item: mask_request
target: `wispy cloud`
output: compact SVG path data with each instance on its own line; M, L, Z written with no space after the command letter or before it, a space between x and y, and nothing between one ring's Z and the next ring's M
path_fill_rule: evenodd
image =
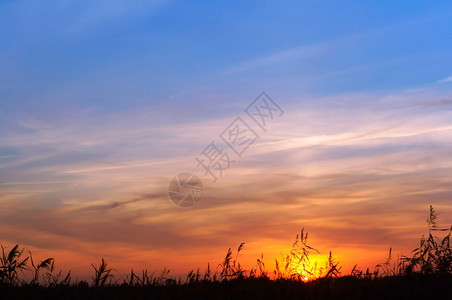
M244 72L264 67L269 67L273 65L281 64L296 60L308 59L314 55L319 54L330 46L333 43L321 43L317 44L302 46L282 51L262 57L243 62L229 68L222 73L226 75L237 73Z
M336 38L330 40L304 45L294 47L276 52L265 56L252 59L239 63L228 68L221 73L226 75L244 72L266 67L270 67L290 63L303 61L313 57L325 55L325 52L332 51L334 48L347 43L354 43L365 35L353 35Z
M444 109L444 92L435 93L430 89L409 91L387 95L359 94L324 98L292 105L280 120L273 122L266 135L250 148L240 160L215 184L200 171L205 189L203 198L194 209L181 210L169 202L166 192L168 182L178 171L195 170L194 157L228 124L232 116L217 120L206 120L174 126L154 126L147 116L148 112L125 112L106 115L43 122L25 118L19 121L20 126L34 130L10 130L1 141L0 147L16 149L7 161L2 161L0 227L7 241L25 243L33 247L52 247L52 252L68 253L74 249L88 249L107 243L111 245L106 254L121 263L120 252L127 249L141 258L166 262L162 250L183 262L204 263L207 256L195 254L201 248L210 249L212 256L220 256L225 248L241 242L256 243L263 240L274 245L284 244L303 226L319 239L320 247L363 248L384 244L402 249L407 241L422 230L423 212L431 202L446 211L450 210L452 158L451 154L452 110ZM353 240L353 245L338 238L339 235ZM86 251L94 260L98 254L92 250ZM184 247L184 255L175 251ZM445 214L446 224L452 216Z
M452 76L448 76L450 77L447 77L438 81L438 83L445 83L452 82Z

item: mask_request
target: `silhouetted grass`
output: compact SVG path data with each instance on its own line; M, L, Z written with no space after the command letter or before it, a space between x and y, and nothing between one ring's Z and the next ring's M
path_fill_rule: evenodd
M23 299L79 299L83 298L94 299L102 298L115 299L131 298L136 299L150 298L155 299L181 298L186 299L236 299L240 298L267 299L452 299L452 254L450 243L452 227L447 229L438 227L435 210L431 206L427 222L429 231L427 236L422 236L419 246L409 256L401 255L394 260L391 247L386 261L376 266L372 272L367 268L365 272L355 265L350 274L342 274L340 264L330 252L325 266L310 263L310 255L320 252L308 244L308 234L303 230L296 237L288 254L276 260L276 268L271 272L267 272L262 256L256 260L256 266L246 271L239 262L239 255L246 245L242 242L235 252L229 247L224 258L214 271L208 263L204 272L192 270L183 278L169 276L169 269L164 269L160 274L149 273L147 269L140 272L132 271L123 279L113 277L112 270L103 257L98 265L92 264L94 273L91 283L71 280L71 273L55 272L54 258L48 258L36 263L31 253L25 257L23 249L16 245L8 252L2 245L2 254L0 258L0 298ZM27 281L19 276L27 272L31 272L31 279ZM444 232L446 236L439 238L434 234Z

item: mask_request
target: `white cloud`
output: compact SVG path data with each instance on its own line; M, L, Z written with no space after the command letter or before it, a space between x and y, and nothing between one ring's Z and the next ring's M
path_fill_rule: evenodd
M452 76L450 76L448 77L440 80L436 83L445 83L452 82Z
M325 52L326 50L331 49L341 44L348 43L360 38L363 35L351 35L311 44L295 47L254 59L249 60L230 67L223 72L223 74L230 74L249 71L255 69L289 62L295 60L307 59L316 55L319 55Z

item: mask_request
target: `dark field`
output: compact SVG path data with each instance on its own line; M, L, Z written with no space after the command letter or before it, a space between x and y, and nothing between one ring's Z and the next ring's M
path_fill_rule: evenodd
M209 264L204 272L192 270L184 277L172 277L165 268L158 276L145 270L137 273L132 270L125 278L115 278L112 269L103 258L99 264L92 264L93 270L92 282L73 281L70 273L64 274L55 270L53 257L39 262L34 261L31 252L26 253L17 245L8 251L2 247L2 254L0 258L0 299L192 299L452 299L452 250L450 246L451 228L445 229L438 226L434 210L431 206L427 222L429 231L427 236L422 236L418 248L414 249L410 255L402 255L393 260L391 249L386 261L378 265L371 272L368 268L364 271L356 265L349 274L342 274L340 264L331 253L325 266L312 265L309 260L310 254L318 251L307 244L308 234L303 231L296 238L289 253L281 259L276 261L276 270L267 271L261 257L256 260L257 266L249 270L242 269L238 257L244 246L243 242L235 252L229 249L214 273ZM28 281L20 277L27 272L32 275ZM435 233L445 232L444 237L437 237Z
M176 284L140 286L131 286L127 284L99 287L90 287L85 283L79 283L78 285L45 287L39 286L1 287L1 299L132 299L265 299L451 299L452 275L420 275L408 277L399 276L371 279L344 277L333 279L322 278L307 283L284 279L272 280L265 278L258 278L236 279L222 282L202 281L185 284Z

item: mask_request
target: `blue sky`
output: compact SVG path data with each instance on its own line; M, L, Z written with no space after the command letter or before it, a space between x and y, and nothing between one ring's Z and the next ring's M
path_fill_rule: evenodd
M384 1L287 1L282 4L277 1L253 1L237 4L224 1L207 2L157 1L99 1L91 2L65 1L2 1L0 8L0 18L2 46L0 51L2 110L16 111L19 107L30 112L56 110L60 107L91 108L104 111L152 105L171 100L175 103L235 101L236 97L250 98L258 90L274 91L285 96L295 96L301 93L319 95L368 90L393 90L432 83L451 75L451 14L452 4L448 1L408 1L404 2ZM225 99L215 99L214 94L231 94Z
M81 274L89 269L77 265L76 258L92 261L103 255L120 268L141 268L145 262L154 261L156 267L192 268L223 255L224 249L247 241L252 261L265 251L270 262L304 225L326 254L333 246L345 262L369 264L381 262L391 244L398 252L416 245L429 204L437 206L446 225L452 222L451 190L452 102L452 3L448 1L252 1L241 2L221 1L18 1L0 1L0 234L3 243L21 243L33 250L54 252L56 259ZM195 170L195 157L226 128L261 91L265 91L286 111L250 149L216 185L202 177L206 196L193 208L182 210L167 199L168 182L177 172ZM353 244L343 242L343 235L354 238ZM124 259L123 250L132 255Z

